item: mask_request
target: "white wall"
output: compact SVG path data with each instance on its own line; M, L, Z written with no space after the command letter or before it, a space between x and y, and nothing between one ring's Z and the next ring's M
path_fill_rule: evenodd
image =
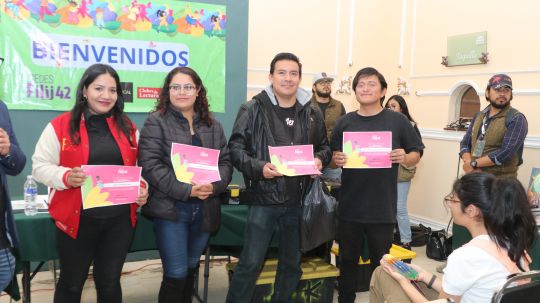
M518 178L526 184L532 167L540 167L540 119L536 119L540 89L540 57L537 53L540 48L539 29L537 25L540 1L526 0L515 3L499 0L452 1L402 0L347 0L325 1L321 0L269 1L256 0L250 2L248 61L248 99L268 84L269 63L276 53L284 51L292 52L299 56L303 64L303 87L311 90L311 79L314 73L325 71L339 79L354 75L359 69L372 65L384 74L389 85L387 97L397 92L397 77L407 80L411 94L405 97L424 137L426 149L409 195L409 210L413 218L445 226L449 216L442 203L443 196L447 194L456 175L459 145L463 132L442 131L455 115L452 94L463 83L477 88L483 107L487 104L482 93L490 76L502 72L508 73L514 81L514 99L511 103L529 118L529 134L524 155L525 163L520 169ZM488 49L490 61L486 64L455 67L446 67L440 64L442 56L446 56L447 36L470 33L487 31ZM335 95L344 102L348 111L355 110L357 105L354 95Z

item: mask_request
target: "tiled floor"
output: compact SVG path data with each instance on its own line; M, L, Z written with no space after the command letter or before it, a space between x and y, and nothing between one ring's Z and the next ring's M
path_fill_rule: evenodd
M124 302L129 303L152 303L157 302L157 295L162 275L160 259L134 262L129 262L125 264L122 279L123 294ZM228 277L225 268L226 258L215 257L211 265L209 284L209 303L219 303L224 302L228 287ZM52 302L54 289L53 276L51 271L38 273L32 282L32 303L48 303ZM425 255L425 247L412 248L417 253L417 257L413 262L435 273L435 267L441 263L428 259ZM88 303L96 301L93 281L90 278L86 283L82 302ZM369 297L368 292L362 292L357 294L356 303L363 302L368 302ZM5 294L0 301L4 302L8 301ZM334 292L334 302L337 302L337 292ZM202 267L200 288L202 294Z

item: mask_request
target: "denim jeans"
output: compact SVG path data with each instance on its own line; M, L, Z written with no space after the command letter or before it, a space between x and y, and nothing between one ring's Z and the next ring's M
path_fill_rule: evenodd
M15 259L12 254L9 248L5 248L0 250L0 292L8 286L12 279L15 269Z
M260 273L275 226L279 227L279 243L278 264L271 303L289 302L292 294L296 289L302 273L300 265L301 258L300 245L300 207L288 207L279 205L265 206L253 206L249 208L244 237L244 244L240 259L232 278L226 302L233 303L251 302L255 287L256 281Z
M402 243L410 243L412 240L412 236L410 223L408 213L407 206L407 202L408 194L411 182L407 181L408 182L398 182L397 189L398 194L397 201L397 215L396 217L400 234L400 238Z
M202 203L193 203L177 202L176 205L179 211L179 216L177 221L173 221L154 218L154 228L157 246L161 257L164 277L179 279L186 277L188 270L197 267L202 253L208 242L209 234L201 230L203 215L203 207Z

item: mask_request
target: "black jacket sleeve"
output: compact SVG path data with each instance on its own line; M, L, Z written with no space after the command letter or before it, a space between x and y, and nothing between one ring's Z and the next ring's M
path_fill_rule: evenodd
M263 173L262 175L263 168L266 163L264 160L257 159L255 155L251 154L251 147L255 144L257 144L257 138L252 138L252 132L249 126L250 114L249 112L250 106L249 102L241 106L237 115L229 142L228 146L230 150L233 166L241 172L244 176L251 180L258 180L263 179Z
M20 147L17 139L14 132L9 114L7 107L4 103L0 101L0 127L3 128L9 137L10 143L9 157L0 158L0 167L4 172L5 174L14 176L17 175L24 169L26 161L26 157Z
M174 199L185 201L190 197L192 185L178 181L174 172L170 159L170 147L166 146L171 143L166 140L163 127L158 113L154 113L148 117L141 131L139 142L139 147L138 162L143 168L142 174L144 178L150 185L152 189L157 190Z

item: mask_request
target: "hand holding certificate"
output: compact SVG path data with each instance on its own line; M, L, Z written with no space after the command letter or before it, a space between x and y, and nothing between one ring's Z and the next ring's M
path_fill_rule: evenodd
M271 163L276 166L278 172L286 176L315 175L322 174L316 167L312 145L293 145L291 146L285 146L275 147L269 146L269 151Z
M389 155L392 148L392 133L387 131L382 132L343 132L343 152L346 156L347 160L343 168L389 168L393 165Z
M174 143L172 143L171 154L171 160L176 177L181 182L195 185L198 184L207 184L221 180L218 165L220 151L212 149L189 145Z
M134 203L138 201L141 176L141 167L114 165L83 165L81 168L87 177L81 187L81 192L83 204L83 209L124 204Z

